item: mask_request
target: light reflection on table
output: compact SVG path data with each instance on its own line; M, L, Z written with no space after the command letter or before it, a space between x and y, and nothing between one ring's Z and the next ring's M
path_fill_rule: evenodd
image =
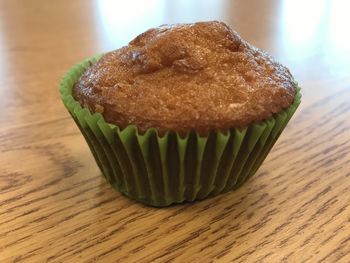
M156 27L162 24L169 23L185 23L206 20L216 20L214 19L224 20L225 14L227 14L226 6L228 5L228 1L222 0L189 1L187 0L172 1L154 0L145 1L139 0L118 1L110 0L100 0L96 2L96 7L98 11L97 20L103 30L102 34L106 37L103 43L101 43L103 48L112 49L125 45L132 39L139 34L152 27Z

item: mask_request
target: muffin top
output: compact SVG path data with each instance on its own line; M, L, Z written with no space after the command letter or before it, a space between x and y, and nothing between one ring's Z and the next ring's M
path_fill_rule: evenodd
M288 69L272 59L269 55L246 42L234 31L222 22L213 21L187 24L164 25L147 31L138 36L126 46L106 54L97 62L88 68L74 87L73 96L85 107L94 112L101 112L107 122L115 124L122 128L132 124L136 125L141 133L150 128L156 128L160 134L173 130L183 135L192 129L200 134L207 134L210 130L225 131L231 128L243 128L252 123L267 119L287 107L293 102L296 91L296 84Z

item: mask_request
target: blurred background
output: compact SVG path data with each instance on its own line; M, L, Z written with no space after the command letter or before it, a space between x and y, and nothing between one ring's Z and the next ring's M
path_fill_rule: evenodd
M81 59L103 51L113 50L127 44L131 39L151 27L155 27L166 23L179 23L209 20L220 20L226 22L244 38L248 41L272 54L277 60L289 67L304 89L304 94L310 103L322 92L328 93L336 81L339 89L349 85L350 59L350 21L349 17L350 1L346 0L146 0L62 0L58 1L36 0L0 0L0 100L0 122L6 120L8 124L12 122L14 115L7 119L6 114L11 108L30 103L40 103L37 92L46 92L45 100L57 102L59 99L56 91L59 80L66 70ZM49 114L57 114L55 103L48 103L47 108ZM18 118L31 118L30 114L22 113ZM32 92L24 94L28 88ZM38 85L46 89L37 89ZM16 101L10 98L16 96Z

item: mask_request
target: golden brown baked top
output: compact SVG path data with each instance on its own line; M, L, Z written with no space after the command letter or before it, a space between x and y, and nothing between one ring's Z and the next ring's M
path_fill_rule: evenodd
M151 29L138 36L126 46L106 54L96 63L89 67L74 87L73 95L82 105L94 112L101 112L107 122L115 124L123 128L130 124L135 124L142 133L152 126L162 133L170 130L185 133L192 129L202 134L207 134L210 129L224 131L230 128L243 128L252 123L266 119L292 104L296 91L296 85L288 69L273 60L270 56L241 39L239 35L223 23L215 21L186 24L166 25Z

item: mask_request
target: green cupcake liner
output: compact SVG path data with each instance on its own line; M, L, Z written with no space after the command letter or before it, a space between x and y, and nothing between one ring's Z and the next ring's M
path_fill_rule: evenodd
M87 109L82 107L72 96L72 89L74 84L88 67L103 55L99 55L82 62L73 67L64 77L61 82L60 91L62 100L84 137L99 167L107 181L116 189L130 198L152 206L167 206L171 204L202 199L237 188L253 176L260 166L299 105L301 97L300 88L298 88L293 104L283 111L275 115L270 119L251 125L244 129L231 129L227 133L211 132L205 138L192 131L184 138L174 132L168 132L160 137L155 129L151 128L141 135L133 124L121 129L117 126L106 122L100 113L92 113Z

